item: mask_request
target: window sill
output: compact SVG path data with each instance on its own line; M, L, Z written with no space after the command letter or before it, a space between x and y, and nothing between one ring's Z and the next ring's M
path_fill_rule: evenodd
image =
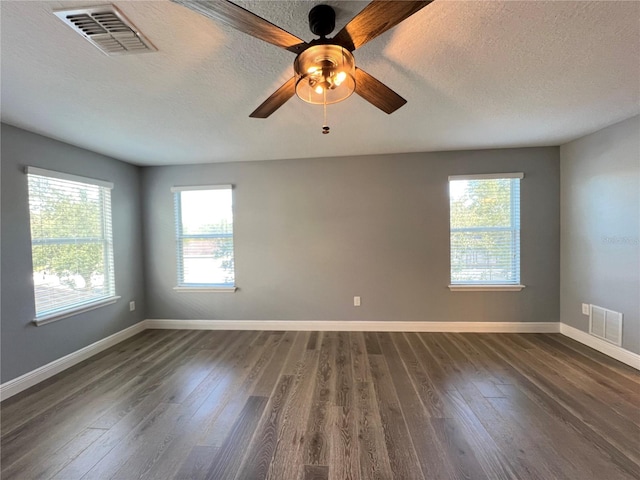
M219 286L221 287L211 286L212 287L204 286L178 286L173 288L176 292L183 293L234 293L238 288L234 286L225 287Z
M34 325L40 326L73 316L83 313L108 305L115 303L122 297L118 296L113 296L82 305L71 309L58 312L40 317L33 320Z
M464 284L454 284L447 287L452 291L520 291L525 288L525 285L490 285L482 284L484 285Z

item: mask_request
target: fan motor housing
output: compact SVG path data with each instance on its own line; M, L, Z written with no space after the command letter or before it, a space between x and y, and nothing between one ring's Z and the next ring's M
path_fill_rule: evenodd
M317 5L310 10L309 15L309 26L312 33L320 37L325 37L333 31L335 27L335 11L330 5Z

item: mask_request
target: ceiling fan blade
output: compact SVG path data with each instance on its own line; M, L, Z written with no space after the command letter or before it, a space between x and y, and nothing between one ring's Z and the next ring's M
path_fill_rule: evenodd
M244 33L295 53L300 53L308 44L301 39L236 4L227 0L215 0L211 1L195 0L170 0L176 3L186 7L195 12L230 26Z
M356 68L356 85L355 92L370 103L388 114L392 113L404 105L407 101L384 84L360 68Z
M433 1L434 0L410 1L409 0L399 1L373 0L342 29L333 39L337 44L341 45L351 51L359 48L366 43L400 23Z
M295 75L279 88L253 112L249 116L253 118L267 118L295 94L295 89L296 79Z

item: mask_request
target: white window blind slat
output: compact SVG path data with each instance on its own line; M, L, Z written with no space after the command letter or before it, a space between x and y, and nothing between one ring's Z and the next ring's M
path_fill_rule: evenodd
M115 282L114 278L111 213L111 187L105 186L108 182L85 183L76 180L82 178L67 174L50 176L51 171L29 167L28 172L29 206L30 214L34 292L37 319L74 309L115 295Z
M178 287L233 287L235 283L233 231L232 185L217 186L182 187L174 192L176 232Z
M520 179L523 174L493 174L473 176L450 176L450 232L451 284L474 285L518 285L520 281Z

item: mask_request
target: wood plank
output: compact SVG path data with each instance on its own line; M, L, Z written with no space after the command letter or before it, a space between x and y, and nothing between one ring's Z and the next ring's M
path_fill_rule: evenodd
M270 396L280 376L288 358L294 343L303 346L304 342L294 342L298 336L298 332L290 332L285 333L279 343L269 363L253 388L251 394L255 396ZM302 348L297 348L293 355L302 354ZM299 355L292 364L291 371L299 357Z
M416 453L408 431L390 375L389 371L382 355L369 355L369 363L371 368L373 383L377 398L379 411L391 468L395 478L401 478L405 480L425 480L420 468Z
M520 472L521 478L529 478L533 480L540 478L558 478L569 475L574 469L572 465L557 457L547 446L548 441L533 441L531 431L515 428L512 420L506 413L499 409L495 409L491 400L505 396L503 391L488 396L483 393L474 381L460 384L456 387L461 397L477 418L481 420L484 427L498 446L500 451L505 453L506 459L500 459L503 463L508 463L511 470ZM446 337L451 342L451 349L461 335L456 335L451 338L447 334ZM458 358L458 362L467 362L469 358L465 355Z
M381 350L378 341L377 336L375 332L364 332L364 337L366 348L366 354L377 355L381 354Z
M446 417L444 406L442 399L443 392L440 386L435 383L430 374L423 366L416 356L405 335L401 333L393 333L391 336L416 390L420 397L426 412L429 417L442 418Z
M390 334L378 334L378 338L398 399L399 405L406 423L417 458L423 474L426 479L452 477L452 470L450 465L443 461L444 457L442 447L438 442L434 442L435 434L432 427L427 410L414 386Z
M161 403L153 410L104 456L83 476L83 480L98 480L115 477L122 478L123 469L127 472L128 478L136 478L142 463L148 460L147 456L151 450L155 450L164 437L171 432L176 420L176 413L179 409L179 405L173 404Z
M511 370L501 361L496 361L481 351L478 347L478 341L473 334L459 334L455 336L455 344L466 356L480 368L490 373L493 378L492 382L496 385L513 384L515 381L511 375Z
M306 424L312 404L313 387L318 364L319 350L308 350L305 354L303 361L296 372L291 394L287 400L281 426L276 443L274 456L269 468L267 478L271 480L277 480L289 478L296 478L301 470L303 463L303 459Z
M245 479L260 480L266 478L273 458L282 424L285 405L290 394L294 376L283 375L277 385L267 405L265 414L257 428L252 443L247 447L247 453L245 460L236 476L240 480ZM306 341L302 344L306 347Z
M330 443L330 455L331 461L329 465L329 474L330 478L349 480L360 480L359 448L357 423L356 419L358 414L354 402L349 402L349 405L340 406L332 405L329 409L329 434L332 440Z
M473 452L473 454L481 468L482 474L491 479L503 479L505 480L522 476L522 471L516 475L511 465L506 453L502 451L486 429L484 425L464 400L457 390L448 390L446 393L447 400L451 405L450 409L456 413L452 416L460 430L464 433L465 440Z
M574 362L567 361L563 354L543 343L536 342L536 339L528 335L525 340L537 348L536 357L550 368L557 369L558 373L569 383L579 389L586 389L590 398L596 399L611 408L622 417L633 422L636 426L640 426L640 416L636 416L637 410L637 403L627 401L624 394L633 392L618 388L616 384L609 382L607 378L601 378L597 373L587 372L576 366Z
M218 447L205 446L194 446L180 467L174 478L176 480L181 480L185 479L194 480L205 480L207 472L218 453L219 449Z
M56 477L62 480L81 477L116 446L122 442L132 430L147 416L150 411L158 406L162 395L149 395L145 396L144 401L136 402L131 410L127 410L123 417L114 426L110 428L106 434L84 451L62 470ZM181 407L180 411L195 409L210 396L216 396L217 390L211 391L194 391ZM182 462L182 458L170 455L174 446L170 445L167 449L168 454L159 459L155 459L151 468L163 468L166 473L171 471L167 463L177 464L176 469ZM236 350L227 350L227 356L221 357L221 362L228 360L228 355L234 354L229 361L234 359L238 362L246 360L241 346ZM165 385L160 381L156 390L165 391L171 387L171 382ZM250 332L244 332L240 342L244 338L248 340L254 335ZM187 452L192 446L193 442L190 442ZM202 422L201 416L195 420ZM153 376L149 381L156 382ZM208 386L203 381L204 387ZM245 342L248 348L249 342Z
M55 410L49 409L2 438L1 460L3 468L7 468L30 452L34 453L36 457L52 455L59 447L60 443L79 434L93 416L93 408L99 413L106 410L117 398L135 385L145 380L142 376L135 376L130 380L119 385L114 379L105 386L111 387L108 392L103 390L87 392L84 397L87 403L83 404L78 402L82 394L78 393L57 405ZM49 432L44 438L43 432ZM38 445L34 450L33 445Z
M362 333L354 332L349 332L349 338L351 346L351 358L354 382L370 382L371 380L369 367L366 355L366 345Z
M334 376L335 372L335 354L336 348L334 332L324 332L321 342L320 353L316 375L314 391L311 401L311 408L306 428L304 462L308 465L329 465L329 451L327 431L328 411L335 386Z
M228 373L228 380L221 384L220 388L215 390L197 414L201 418L204 425L203 431L198 440L199 445L221 446L232 427L237 417L242 410L256 383L269 364L277 349L283 336L271 335L266 344L260 347L251 348L245 358L241 355L238 362Z
M71 461L81 452L88 447L103 435L107 431L100 429L93 429L89 428L84 430L68 442L62 446L52 454L38 457L32 455L23 457L8 468L2 470L2 479L25 479L50 478Z
M304 359L304 355L308 349L308 345L310 334L310 332L298 332L290 348L285 361L281 370L281 375L294 375L300 366Z
M597 355L552 334L479 334L324 332L179 331L155 330L136 336L1 404L2 423L2 478L21 480L36 478L61 480L114 478L147 480L221 478L287 480L319 477L328 480L475 478L537 480L638 479L640 470L640 376L614 361L600 362ZM24 409L29 419L16 419Z
M357 425L361 475L363 479L380 480L393 478L387 448L384 439L384 431L372 384L368 382L359 382L357 386Z
M503 393L495 386L503 382L494 377L491 371L487 370L478 360L478 355L464 343L460 341L462 334L457 334L446 333L440 338L445 344L445 348L456 365L458 369L467 371L469 380L473 383L483 396L487 398L496 397L502 397Z
M488 479L469 444L466 435L458 421L451 418L431 418L429 422L440 445L442 445L445 452L448 463L452 465L455 470L454 477L449 478L478 479Z
M104 351L99 356L95 356L29 389L2 402L2 436L6 436L19 427L23 425L45 410L57 410L57 405L68 398L98 381L122 374L125 367L136 361L148 351L161 347L170 343L174 335L159 336L151 334L155 331L146 331L129 339L125 345L119 344Z
M304 457L305 461L312 465L319 465L323 462L328 462L330 455L330 448L328 430L327 426L329 421L329 410L331 406L329 402L325 401L323 402L317 401L312 403L307 426L307 432L305 436L305 453Z
M608 442L606 438L595 431L580 418L573 413L572 408L568 408L546 389L535 382L535 378L528 376L523 368L522 361L508 356L490 343L490 335L476 335L479 340L478 344L489 356L494 355L496 359L502 358L506 365L511 365L518 376L518 383L526 395L558 421L572 427L577 435L586 439L600 450L616 467L634 476L640 467L636 462Z
M206 478L212 480L231 480L235 478L239 467L246 453L246 449L241 447L249 443L263 414L268 401L267 397L250 396L233 426L229 435L221 447L210 469L207 473Z
M358 451L360 455L360 471L364 479L380 480L393 477L389 460L389 454L384 439L384 432L372 383L360 381L357 385L357 394L358 416L357 420L358 434Z
M328 480L329 476L329 471L328 466L310 465L304 465L303 472L302 470L301 480Z
M308 342L307 347L308 350L315 350L318 342L319 332L311 332Z
M204 420L211 411L218 412L215 408L211 409L212 396L217 399L217 394L211 392L216 392L224 378L223 370L217 369L211 369L209 374L188 396L180 403L181 407L176 413L177 421L170 435L162 445L162 454L155 455L152 460L147 462L144 470L138 478L143 479L152 479L172 476L181 467L181 460L195 448L197 439L199 438L206 423ZM240 364L251 356L246 354L246 351L254 349L251 338L256 336L248 331L241 336L239 348L223 349L223 357L230 362L235 359L236 364ZM197 370L198 374L194 377L199 378L203 375ZM244 350L245 354L241 354Z
M533 334L526 337L528 341L530 341L553 357L569 365L586 376L591 378L607 389L621 395L630 393L634 394L640 391L640 371L635 379L622 375L615 371L595 361L583 361L575 355L575 351L563 344L555 341L546 334Z
M418 333L407 333L405 336L412 349L415 356L425 372L428 372L428 376L437 390L444 393L446 390L455 388L449 374L445 369L438 358L436 358L425 344L422 336Z
M445 334L423 334L421 337L432 353L438 356L439 361L447 371L449 386L444 392L443 404L453 419L458 420L458 425L465 433L465 438L472 453L486 476L493 479L509 479L515 476L512 462L508 455L502 451L483 423L470 406L469 401L474 402L479 400L480 394L473 385L472 381L477 369L465 359L464 355L449 343ZM466 392L469 387L473 389L474 394L469 398L461 396L460 392Z
M541 451L542 458L546 461L550 459L563 465L563 475L569 478L603 478L630 479L630 476L614 464L602 457L595 446L584 439L574 434L571 427L553 416L530 399L519 387L512 385L502 385L498 387L505 393L505 397L488 399L503 416L507 416L511 425L519 427Z
M580 369L589 375L597 376L600 379L605 379L613 385L611 388L616 390L623 389L632 392L636 392L640 391L640 372L636 371L623 374L617 369L612 368L598 361L584 361L584 357L580 354L576 355L576 350L572 349L566 344L557 340L556 336L548 334L543 334L539 335L534 335L535 340L544 343L555 351L576 368ZM618 367L625 365L613 360Z
M640 437L640 427L621 416L602 401L568 382L559 365L551 367L540 360L541 352L532 355L529 351L516 350L517 344L511 342L511 335L499 342L490 339L491 344L511 359L519 356L520 360L518 367L553 398L567 408L593 430L597 432L627 457L640 465L640 451L634 447Z
M599 364L607 368L614 374L625 376L635 382L638 382L640 374L636 369L583 344L564 335L560 334L546 334L547 338L555 342L562 344L571 349L578 354L576 358L580 358L581 361L590 360L594 363L585 362L590 365Z
M144 469L139 476L141 480L172 476L180 468L181 460L196 446L196 442L206 424L203 420L209 411L207 401L211 401L207 393L211 391L207 387L214 382L215 375L210 375L201 382L194 391L180 403L181 407L176 413L176 422L169 436L161 444L162 454L152 455L152 459L146 462ZM240 359L245 360L251 356L238 355L239 352L253 349L251 338L256 336L248 332L241 337L243 347L235 350L224 349L224 358L236 359L236 363L241 363ZM223 375L218 371L217 380L221 382ZM201 377L200 371L196 377Z
M353 402L353 374L351 358L351 346L349 340L348 332L338 332L336 340L335 371L335 386L333 394L332 404L336 406L350 407Z

